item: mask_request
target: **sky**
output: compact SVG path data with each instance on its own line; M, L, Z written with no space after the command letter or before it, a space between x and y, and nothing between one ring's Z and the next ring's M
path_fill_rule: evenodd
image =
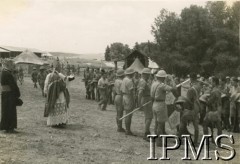
M193 4L204 6L206 2L201 0L195 1L186 0L174 1L114 1L116 0L108 1L93 0L88 1L76 0L0 0L0 45L35 48L46 51L56 51L78 53L82 54L87 53L104 53L106 46L116 42L127 44L132 48L136 42L154 41L154 39L151 33L151 26L162 8L175 12L179 14L183 8L188 7Z

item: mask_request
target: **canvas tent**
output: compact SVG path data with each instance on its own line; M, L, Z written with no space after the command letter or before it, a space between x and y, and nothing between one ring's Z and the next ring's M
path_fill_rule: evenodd
M27 74L31 74L34 67L40 68L38 67L41 67L39 66L44 64L44 61L43 61L35 54L31 51L30 50L26 50L24 51L19 55L13 59L15 63L16 65L17 63L17 67L22 67L26 75L27 72Z
M28 49L24 51L21 54L14 58L14 60L15 64L19 64L21 63L28 64L43 65L44 63L38 56L29 50Z
M133 70L136 72L141 73L144 68L144 66L138 58L135 59L135 60L129 68L135 69Z
M135 60L135 59L139 58L138 59L144 67L148 67L148 57L143 53L137 50L134 50L134 51L125 57L125 64L124 68L126 68L130 67Z

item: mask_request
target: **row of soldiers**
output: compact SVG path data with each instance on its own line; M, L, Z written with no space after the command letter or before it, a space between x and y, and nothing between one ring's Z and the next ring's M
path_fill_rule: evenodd
M116 120L118 129L116 130L119 132L124 132L128 135L133 135L131 130L132 114L130 114L136 107L136 101L139 105L139 109L143 110L145 118L144 140L148 140L147 135L151 134L150 127L153 117L155 122L154 133L158 135L162 134L166 134L165 125L169 118L169 113L172 106L165 101L170 93L176 98L173 104L174 110L179 111L180 113L180 122L177 128L179 137L183 134L190 134L187 127L190 122L193 124L194 130L194 143L198 145L199 129L199 125L202 125L204 134L208 134L208 128L210 128L213 135L213 127L217 128L218 134L222 134L222 130L225 129L234 132L239 132L240 106L239 107L240 87L239 82L237 78L232 78L229 83L229 78L221 78L213 77L204 80L193 73L190 76L190 86L187 91L185 96L181 96L179 91L180 83L177 88L174 78L166 74L164 70L159 71L153 75L150 69L146 68L142 71L141 77L138 82L138 85L134 84L135 71L133 69L117 70L116 77L113 87L114 102L117 112ZM104 70L100 72L102 77L98 80L97 85L100 97L99 109L106 110L109 95L108 88L109 86L108 75ZM123 111L125 112L125 130L122 126ZM161 146L161 141L157 140L157 145Z
M108 104L110 104L114 105L114 101L115 93L114 88L115 90L114 83L116 79L116 71L111 69L107 71L98 69L92 69L86 68L84 71L84 79L86 91L86 99L97 100L95 101L100 101L100 95L98 86L98 82L100 79L104 71L104 75L108 81L106 89L107 97L108 101L107 99ZM139 73L135 72L133 77L134 89L134 93L135 101L134 107L139 107L139 105L137 99L138 94L137 93L137 87L140 80L140 78Z
M102 72L105 72L106 78L108 79L107 90L108 98L108 102L109 104L113 104L114 103L113 98L113 87L115 79L115 74L114 70L110 70L107 72L104 71L106 70L94 69L90 69L87 67L84 72L84 79L86 91L86 99L90 99L93 100L100 101L100 95L98 86L98 82L102 75Z

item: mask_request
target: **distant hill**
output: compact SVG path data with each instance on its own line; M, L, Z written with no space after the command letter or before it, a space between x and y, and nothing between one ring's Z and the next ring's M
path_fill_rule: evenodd
M49 52L54 56L56 56L60 58L75 58L90 59L95 59L100 60L104 59L104 55L100 53L95 53L97 54L92 53L91 55L91 53L87 54L81 54L73 53L57 52Z

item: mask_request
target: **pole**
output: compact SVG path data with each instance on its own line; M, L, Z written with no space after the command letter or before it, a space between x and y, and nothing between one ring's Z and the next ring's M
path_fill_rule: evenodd
M142 105L142 106L135 109L131 112L125 115L118 120L121 120L125 118L133 113L134 113L142 107L152 102L153 101L150 101L146 103Z
M190 79L188 79L183 82L175 86L177 87L177 88L190 81Z

